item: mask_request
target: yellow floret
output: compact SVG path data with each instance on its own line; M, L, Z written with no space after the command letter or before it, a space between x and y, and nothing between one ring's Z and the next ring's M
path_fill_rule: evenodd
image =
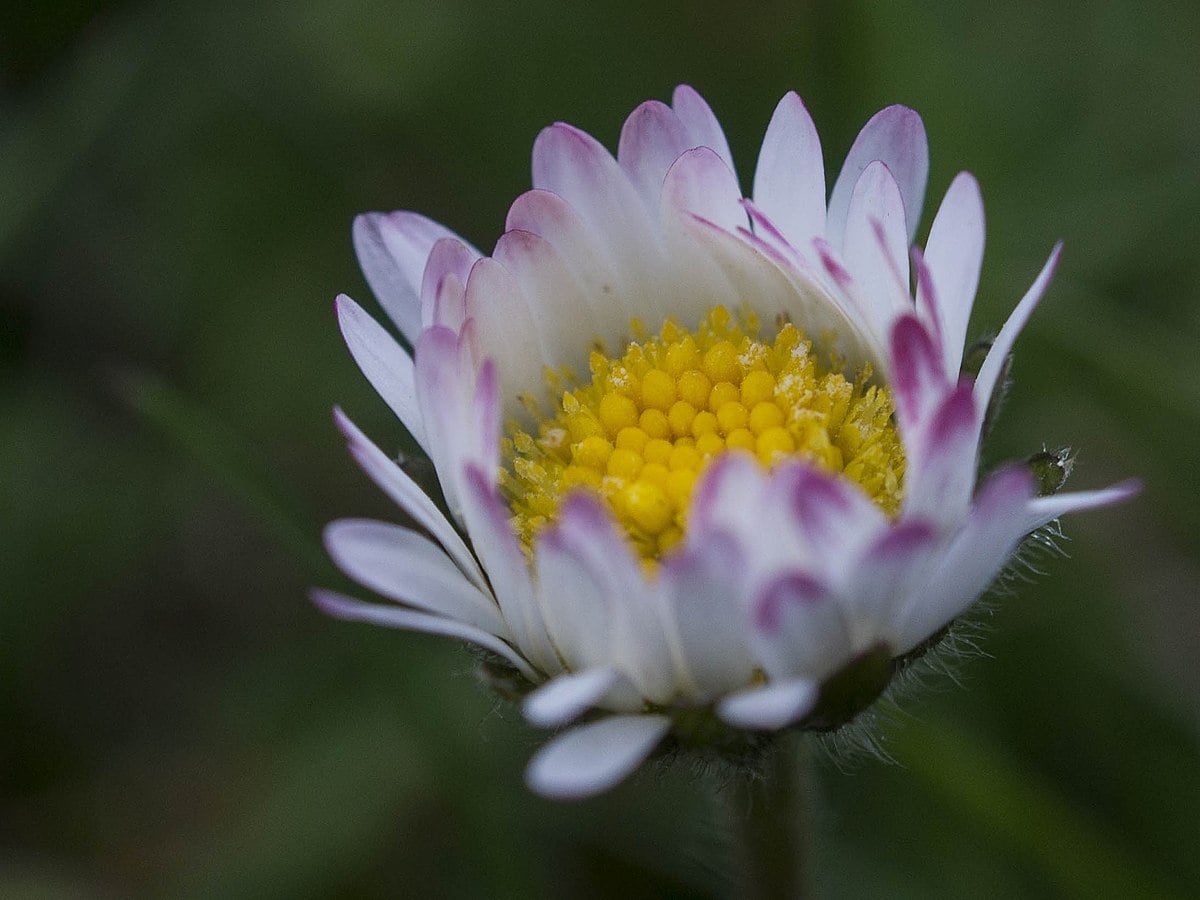
M729 340L717 342L705 352L703 359L703 371L712 382L735 382L741 379L742 372L737 349Z
M664 411L669 410L676 401L678 396L675 379L666 372L660 369L652 369L643 376L641 386L642 405L646 408L651 408Z
M585 385L568 370L546 372L549 397L558 399L549 418L541 418L536 397L522 393L522 403L538 424L528 432L513 424L500 449L506 464L498 480L512 508L514 529L528 552L539 530L554 522L561 498L570 490L591 490L608 505L648 567L686 539L687 511L695 486L709 465L727 451L752 452L765 468L800 458L852 480L890 516L898 511L903 494L904 456L887 390L873 383L867 366L849 381L838 359L823 369L811 342L793 323L782 323L771 341L757 338L758 322L750 313L737 317L717 306L691 331L670 320L653 336L640 321L629 324L634 338L620 356L606 356L598 340L587 364L592 380Z

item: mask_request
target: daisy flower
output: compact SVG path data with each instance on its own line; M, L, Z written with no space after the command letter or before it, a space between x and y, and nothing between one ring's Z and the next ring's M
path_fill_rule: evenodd
M490 257L416 212L364 213L354 224L354 245L371 288L412 352L347 296L336 300L339 325L355 361L435 467L442 497L433 498L341 413L334 413L355 460L409 518L407 527L359 519L333 522L324 533L329 553L345 574L391 603L368 603L319 589L316 604L334 616L459 638L487 653L493 678L519 693L528 720L560 731L532 758L526 777L533 790L552 797L580 797L608 789L660 747L744 748L783 728L835 729L852 719L988 588L1026 537L1065 514L1125 499L1137 485L1066 494L1041 491L1029 464L1014 464L977 477L985 418L1017 337L1042 296L1060 255L1057 247L998 333L976 374L962 371L965 335L981 266L985 226L979 186L969 173L954 178L933 220L924 251L912 247L929 169L925 129L914 110L892 105L871 118L855 141L827 198L822 148L811 118L795 92L782 98L765 133L749 198L743 197L726 139L710 108L693 89L681 85L668 104L646 101L623 124L616 158L588 134L562 122L542 130L533 147L533 189L516 198Z

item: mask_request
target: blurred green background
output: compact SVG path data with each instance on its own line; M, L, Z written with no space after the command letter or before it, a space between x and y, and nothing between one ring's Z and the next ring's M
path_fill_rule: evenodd
M1015 389L987 455L994 461L1068 443L1080 449L1074 487L1095 487L1138 473L1148 488L1134 504L1067 521L1068 552L981 617L985 653L890 712L881 741L900 764L822 762L815 796L815 875L821 897L1185 896L1200 889L1200 577L1200 284L1195 225L1200 218L1200 7L1193 3L725 3L383 2L74 2L5 5L0 33L0 897L723 896L729 838L705 777L648 771L600 799L561 806L530 797L520 778L539 735L476 683L470 656L445 641L326 620L305 599L310 584L341 585L316 547L323 521L394 513L346 456L329 411L339 403L387 449L400 448L401 430L342 348L330 302L343 289L376 310L350 249L349 221L361 209L416 208L489 249L512 199L527 186L531 142L541 126L565 118L613 147L627 111L685 81L704 93L725 126L747 191L759 141L778 97L797 88L818 122L832 175L860 125L883 104L905 102L923 114L933 148L929 198L920 235L956 170L978 174L989 214L988 248L972 332L997 328L1060 237L1067 251L1050 295L1018 346Z

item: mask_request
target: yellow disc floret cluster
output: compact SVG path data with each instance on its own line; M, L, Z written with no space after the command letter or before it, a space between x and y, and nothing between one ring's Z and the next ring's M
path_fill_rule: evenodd
M714 307L692 333L668 319L656 336L645 337L639 322L630 327L636 338L619 359L592 352L589 384L560 392L553 416L540 422L535 435L513 424L503 448L506 465L501 477L519 535L527 549L538 530L554 519L560 500L573 489L591 489L606 499L644 559L653 560L681 540L692 490L705 467L721 453L735 450L753 454L764 467L789 459L803 458L852 479L890 515L900 506L905 459L892 418L892 401L886 388L871 384L869 368L848 381L838 365L823 368L802 330L784 322L770 343L758 340L758 324L751 316L733 317L724 307ZM548 375L551 385L562 385L561 376Z

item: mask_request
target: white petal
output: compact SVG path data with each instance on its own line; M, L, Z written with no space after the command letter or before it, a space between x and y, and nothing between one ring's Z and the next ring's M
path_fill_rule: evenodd
M748 683L753 674L755 662L746 639L744 606L741 601L744 573L734 543L718 539L705 542L689 542L685 550L664 562L659 579L670 615L670 638L677 654L682 677L690 688L690 699L703 702L736 686Z
M686 151L671 165L662 188L662 203L677 213L688 212L727 230L731 230L748 225L748 218L740 203L741 197L736 177L722 159L712 150L703 147Z
M726 163L730 170L736 172L735 164L722 128L706 101L689 85L679 85L673 93L672 107L690 135L689 148L700 146L709 148L718 154Z
M752 641L763 668L774 680L800 676L819 680L838 670L850 658L852 649L844 613L836 598L822 584L803 572L794 571L780 575L759 594L752 610Z
M512 638L494 601L469 582L439 547L411 530L380 522L365 520L339 520L327 526L324 533L325 544L335 563L349 576L359 583L392 600L460 621L506 639Z
M618 148L618 161L651 213L657 213L664 178L671 165L683 152L691 147L687 130L672 109L659 101L651 100L640 104L629 116L622 127Z
M326 614L350 621L358 621L395 628L455 638L486 649L505 659L531 680L540 682L541 678L523 657L502 640L482 630L458 621L399 607L365 603L331 591L316 589L310 592L311 600Z
M789 679L772 682L762 687L749 689L730 695L721 701L717 708L718 716L727 723L737 728L771 731L783 728L801 719L811 711L819 696L818 686L813 681L806 679Z
M541 385L542 373L549 363L543 354L526 297L510 273L500 264L490 258L482 258L473 267L466 286L468 315L475 323L484 356L495 360L498 368L500 401L506 417L521 416L520 393L533 391Z
M422 277L421 298L422 325L427 328L438 324L456 332L461 328L465 313L463 286L473 263L480 257L479 253L456 238L442 238L435 243L430 251Z
M533 155L534 187L552 191L567 201L594 232L594 240L611 261L620 283L609 286L611 292L621 294L631 317L639 317L648 323L658 323L673 314L670 272L663 264L658 230L646 205L611 155L589 135L573 127L560 123L543 130L536 139Z
M386 493L421 527L431 534L473 583L482 590L487 591L487 584L471 552L453 526L424 491L391 459L366 437L340 409L334 409L335 423L347 439L350 453L365 472Z
M779 103L767 128L755 171L753 190L754 202L770 219L792 246L799 249L808 247L812 238L825 235L825 177L821 143L812 119L799 96L794 92L788 92Z
M848 209L842 255L857 285L878 334L886 334L894 318L912 308L908 288L908 256L903 203L899 189L890 171L884 163L875 161L865 168L853 191Z
M509 521L510 512L499 496L493 480L476 467L468 465L463 478L463 512L468 531L493 587L494 594L518 646L532 663L548 674L558 673L562 667L547 634L541 611L537 603L527 561Z
M540 348L539 358L552 368L572 367L577 371L586 371L589 351L595 338L604 333L601 329L610 325L612 316L605 316L605 303L602 298L586 294L553 245L539 235L525 231L508 231L498 240L493 256L512 276L526 299L534 330L530 338L536 340ZM541 387L537 381L526 388ZM627 328L627 320L620 327ZM496 343L489 339L489 347Z
M901 654L908 651L966 610L993 581L1024 535L1025 510L1033 492L1033 478L1025 466L1012 466L993 473L981 487L966 524L953 540L928 580L915 587L898 619L896 632Z
M939 325L947 372L956 373L960 367L970 315L979 281L985 240L984 210L978 183L971 174L964 172L958 175L951 184L933 221L924 255L933 284L940 320Z
M547 190L534 189L519 196L510 209L506 222L507 231L525 231L538 235L554 247L563 263L573 274L583 294L588 298L599 329L597 336L611 339L623 333L631 319L643 314L635 272L622 271L628 266L616 255L618 251L563 198Z
M1051 496L1034 498L1029 501L1026 511L1026 519L1023 527L1027 533L1032 531L1063 515L1122 502L1137 495L1142 487L1142 483L1134 478L1104 489L1087 491L1061 493Z
M677 689L676 678L655 592L645 578L641 564L613 520L610 511L591 495L578 493L566 498L559 508L557 522L546 534L563 553L574 558L581 597L590 606L598 603L604 607L607 617L600 637L607 642L604 659L628 677L644 697L659 702L669 701ZM551 599L542 584L543 604L562 603L564 614L577 602L575 596ZM577 630L580 626L568 620L565 624ZM578 644L586 638L576 638Z
M592 668L580 672L559 675L530 693L523 701L522 710L526 718L534 724L543 727L557 727L573 721L601 700L617 683L620 677L616 671L610 668Z
M423 423L416 402L412 359L384 329L354 301L345 295L339 295L336 301L336 310L341 331L351 354L368 380L408 430L418 444L429 454Z
M909 244L915 234L923 202L929 167L928 146L923 124L917 112L902 106L894 105L881 110L868 121L852 145L830 196L827 219L826 236L835 249L841 247L850 200L861 173L872 162L878 160L886 164L899 186L905 211L906 231Z
M582 798L603 792L630 774L651 752L670 729L670 720L663 716L641 715L609 716L599 721L572 729L544 746L532 759L526 773L526 780L531 789L544 796L556 799Z
M927 577L939 536L928 522L910 519L899 522L888 528L857 557L850 571L850 577L840 593L844 597L853 648L858 652L880 641L893 645L897 642L894 624L902 611L901 607Z
M421 329L420 297L423 272L432 247L440 238L457 238L449 229L421 215L404 210L391 213L366 213L356 217L353 228L353 243L366 279L383 307L410 343L415 344Z
M983 412L977 407L971 383L965 379L953 390L946 394L937 408L906 441L908 453L903 508L906 516L926 518L936 522L957 525L966 513L975 481L979 435Z

